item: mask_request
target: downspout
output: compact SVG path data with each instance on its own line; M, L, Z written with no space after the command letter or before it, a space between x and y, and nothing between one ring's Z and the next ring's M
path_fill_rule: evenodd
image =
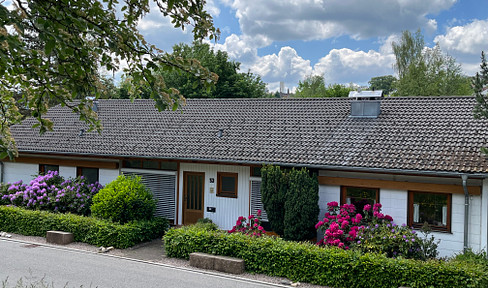
M0 161L0 183L3 183L4 181L4 165L3 161Z
M464 223L464 252L466 252L469 247L468 246L468 242L469 222L469 195L467 185L468 174L464 174L460 177L462 178L462 183L464 191L465 196Z

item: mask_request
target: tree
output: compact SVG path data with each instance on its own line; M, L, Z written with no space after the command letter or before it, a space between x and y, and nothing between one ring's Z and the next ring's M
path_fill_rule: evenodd
M465 95L470 94L470 87L469 78L462 74L461 67L454 58L443 53L438 44L433 48L425 48L423 36L418 29L414 36L408 31L404 31L400 41L391 43L396 58L395 67L399 77L394 86L397 90L395 94L405 96L458 95Z
M482 71L476 73L472 83L477 102L474 112L475 118L478 119L482 118L488 119L488 103L487 99L488 95L488 64L484 51L481 54L481 62L480 66ZM488 154L488 147L482 147L483 153Z
M326 94L326 90L324 76L320 75L308 75L303 81L299 81L298 86L296 90L295 96L298 97L303 98L322 97Z
M86 121L92 129L101 129L95 113L91 109L86 96L99 97L103 86L99 71L115 72L120 68L120 61L126 62L128 67L124 69L133 86L131 97L135 96L142 87L150 87L150 97L155 99L157 109L178 108L182 98L179 91L166 85L164 79L154 71L164 66L169 70L180 70L195 74L206 85L216 81L217 76L201 66L198 61L176 57L168 54L147 43L137 29L137 22L150 11L151 4L148 0L138 1L80 0L32 0L28 1L12 0L14 8L9 10L4 4L0 5L0 82L1 110L0 121L1 125L0 158L16 155L15 141L11 136L9 127L21 119L18 106L26 107L32 111L31 115L37 119L40 134L53 127L51 121L42 117L51 103L59 103L70 108L80 115L80 119ZM212 18L204 9L205 1L177 0L153 0L163 15L171 18L174 27L186 29L189 25L193 26L193 34L195 39L218 37L219 31L213 25ZM20 99L13 98L15 94L22 95Z
M263 205L268 217L272 230L280 236L284 235L285 204L287 185L286 175L279 166L268 165L264 165L261 170L262 176L261 192Z
M286 240L301 241L311 239L316 235L315 225L317 221L320 210L318 204L319 199L318 188L318 180L316 174L310 175L309 171L305 168L299 169L301 170L293 169L288 173L288 189L286 193L284 224L284 237Z
M371 90L383 90L384 95L389 95L393 90L393 88L394 84L397 79L392 75L388 75L384 76L372 77L370 81L368 82Z
M325 83L324 76L320 75L310 75L305 78L303 82L299 81L295 97L302 98L327 97L347 97L352 88L346 86L341 84L330 84L326 87Z
M163 67L158 71L166 80L166 84L176 88L187 98L261 98L266 96L266 84L262 81L260 77L250 72L244 73L239 72L240 66L240 62L230 61L227 52L218 50L214 51L209 45L195 41L192 46L185 44L180 44L173 47L172 57L183 58L192 58L197 60L201 65L219 76L218 81L215 86L210 89L206 89L205 85L198 81L198 77L190 73L181 73L173 70L169 71Z

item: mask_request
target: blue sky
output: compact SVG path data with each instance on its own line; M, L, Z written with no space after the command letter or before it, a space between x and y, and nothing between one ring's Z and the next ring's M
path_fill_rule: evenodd
M364 85L373 77L394 74L393 65L395 59L391 49L391 42L396 41L403 30L415 31L420 28L425 38L426 47L432 47L438 42L443 51L456 58L466 75L474 75L479 69L481 50L488 52L488 0L207 0L206 10L213 16L215 24L222 32L219 42L210 42L215 48L226 51L232 60L240 62L242 72L250 71L261 76L270 91L278 91L280 81L285 82L285 87L293 91L300 80L311 74L324 75L327 84L338 83L345 84L352 83ZM173 28L169 20L160 14L153 2L151 12L139 21L139 29L147 41L170 53L173 45L183 42L190 44L193 38L191 32Z

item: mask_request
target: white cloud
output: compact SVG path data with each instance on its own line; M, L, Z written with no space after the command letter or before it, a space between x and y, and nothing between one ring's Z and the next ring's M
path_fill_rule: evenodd
M299 1L295 0L235 0L233 2L223 1L235 9L243 35L262 35L273 40L315 40L347 35L355 39L363 39L372 37L385 36L405 30L414 30L420 27L426 29L429 33L437 29L437 22L433 19L429 19L428 15L438 13L451 7L457 0L434 0L430 1L420 0L306 0Z
M261 76L267 82L276 82L283 81L290 84L296 85L297 82L312 72L310 61L300 57L294 49L290 47L282 47L278 55L274 54L263 56L251 67L251 71Z
M345 48L340 49L333 49L314 66L314 74L323 74L327 83L339 83L344 84L354 82L361 84L366 84L372 77L393 74L394 72L392 68L395 58L393 54L389 53L383 54L383 53L371 50L367 52L363 51L355 51Z
M435 37L434 41L439 43L440 46L445 50L452 53L473 54L480 55L482 50L488 51L488 19L486 20L476 20L464 26L456 26L448 29L445 35L440 35Z

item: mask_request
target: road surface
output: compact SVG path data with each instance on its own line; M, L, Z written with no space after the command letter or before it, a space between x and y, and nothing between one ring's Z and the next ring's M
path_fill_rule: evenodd
M42 246L8 240L0 239L0 284L8 278L8 287L14 287L17 281L21 278L25 279L24 284L36 282L41 280L55 287L97 287L101 288L110 287L139 287L143 288L162 287L194 288L201 287L215 288L222 287L274 287L281 286L221 275L205 273L161 265L88 252L49 246Z

